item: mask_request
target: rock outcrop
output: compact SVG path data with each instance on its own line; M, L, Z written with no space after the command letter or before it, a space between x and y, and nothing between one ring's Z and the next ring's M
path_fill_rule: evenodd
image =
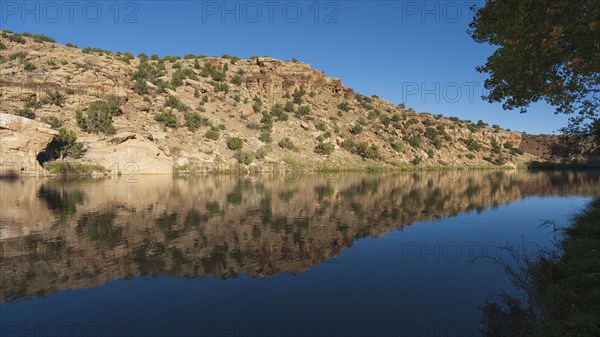
M202 166L236 167L240 163L261 168L300 166L312 170L322 166L367 167L375 165L384 167L425 166L485 167L514 166L541 159L536 152L521 154L518 149L524 135L485 124L417 112L374 96L366 97L345 86L340 79L332 78L304 63L261 57L244 60L232 57L210 57L199 56L147 58L87 48L83 50L49 42L38 42L24 35L22 43L8 38L11 33L1 32L0 40L7 48L0 51L2 77L0 81L0 112L13 113L18 109L29 108L37 121L58 121L59 127L75 131L87 150L80 160L91 161L110 167L116 160L120 166L136 160L141 173L183 171ZM31 127L33 123L22 130L12 127L3 133L3 151L12 153L2 161L32 160L52 136L47 125ZM92 102L110 99L117 100L120 112L111 118L117 135L84 132L77 123L76 111L86 112ZM230 149L227 143L232 136L244 139L243 149ZM172 120L156 121L156 115L162 112L172 112Z
M38 161L38 155L46 150L48 146L58 132L50 128L50 125L26 118L4 113L0 113L0 156L1 170L0 175L12 175L23 171L32 172L41 172L42 168Z

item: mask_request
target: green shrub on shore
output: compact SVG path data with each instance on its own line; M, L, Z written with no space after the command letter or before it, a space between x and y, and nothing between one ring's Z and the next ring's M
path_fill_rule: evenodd
M228 139L227 144L228 148L231 150L241 150L243 147L243 141L241 138L237 137L232 137Z
M299 149L293 142L290 138L286 137L287 138L282 139L278 144L280 148L291 150L295 152L299 152Z
M326 142L320 142L315 148L315 153L326 155L332 154L335 148L335 147L332 143Z

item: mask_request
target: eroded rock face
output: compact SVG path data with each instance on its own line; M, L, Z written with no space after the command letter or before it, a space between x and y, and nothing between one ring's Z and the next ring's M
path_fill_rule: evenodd
M309 169L335 165L351 168L369 167L375 165L390 168L412 165L466 167L510 167L539 160L540 151L522 154L514 150L521 144L522 134L487 125L416 112L375 96L369 97L357 94L336 78L332 78L304 63L283 61L267 57L254 58L246 60L213 57L147 61L154 66L165 67L158 70L162 84L145 81L147 92L139 95L133 77L142 61L136 57L125 62L121 56L109 53L89 52L52 43L36 43L28 37L22 45L0 36L0 40L8 48L0 52L5 59L0 80L1 112L10 113L23 107L25 102L33 98L42 99L51 91L57 90L64 95L64 102L57 104L46 101L35 109L36 120L45 121L52 117L60 121L62 127L75 132L88 151L81 160L94 161L110 167L116 163L138 162L140 173L171 172L175 163L231 167L238 165L237 153L228 148L227 139L234 136L244 139L243 151L254 156L252 164L266 170L276 165L288 167L297 162ZM3 146L13 162L31 161L35 168L34 152L44 148L48 138L46 126L12 122L11 132L2 131L7 141ZM111 119L117 135L90 134L81 130L76 121L76 111L85 111L94 100L105 99L110 95L117 97L123 113ZM154 118L156 114L169 109L176 115L176 123L166 126ZM28 53L25 59L36 65L36 69L25 71L20 60L13 60L7 56L16 52ZM189 112L198 112L203 119L199 127L187 128L186 117ZM327 155L314 152L321 142L331 143L335 150ZM264 124L263 115L274 110L285 111L278 116L272 115L272 127ZM276 145L286 137L294 144L294 151ZM211 127L219 127L219 138L205 136ZM174 81L184 71L187 77ZM352 128L356 124L361 126L360 132Z
M54 130L50 129L50 125L26 118L12 115L4 113L0 113L0 154L1 168L0 175L10 175L22 172L26 174L39 174L43 169L37 159L38 154L46 150L48 146L58 132Z

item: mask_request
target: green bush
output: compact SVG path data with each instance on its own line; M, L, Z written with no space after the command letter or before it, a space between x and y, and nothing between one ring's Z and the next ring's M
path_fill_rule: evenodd
M161 112L155 114L154 119L168 127L175 128L178 126L178 122L176 114L170 109L166 109L168 110L161 110Z
M229 90L229 85L226 83L220 83L217 82L213 83L213 86L215 93L220 92L228 92Z
M7 48L4 43L0 42L0 50L6 50Z
M91 102L84 114L79 110L76 111L76 118L78 126L85 132L95 133L102 132L106 134L114 134L116 131L112 123L112 119L114 111L114 107L111 107L107 101L101 100Z
M326 142L321 142L316 146L314 151L319 154L329 155L330 154L334 151L335 147L332 143Z
M195 74L193 70L189 68L184 68L186 69L178 69L173 73L171 81L171 85L175 87L179 87L179 86L183 85L183 81L188 78L192 80L197 80L198 78Z
M38 67L33 63L31 62L26 60L25 62L24 60L24 70L29 71L34 70Z
M364 131L364 127L363 126L359 124L356 124L349 129L349 130L351 134L359 134L363 132Z
M218 140L220 137L220 130L216 127L212 126L209 130L206 131L205 136L207 138L211 140Z
M284 121L288 120L288 115L286 114L283 106L279 104L274 104L276 105L272 106L270 113L273 117L275 117L280 121Z
M59 129L59 135L55 137L53 141L56 146L55 154L61 159L68 157L71 158L79 158L83 153L83 143L77 143L77 137L74 131L70 131L63 128Z
M256 159L264 159L269 152L271 151L271 147L266 145L265 145L256 150L255 155Z
M239 163L243 164L248 165L252 163L254 159L254 155L250 152L240 151L242 150L237 150L234 156L238 161Z
M57 128L61 126L62 124L62 122L57 118L53 116L49 116L47 120L47 123L51 125L52 128Z
M210 123L209 119L200 115L198 112L192 112L184 114L184 118L186 123L186 125L190 131L194 131L198 129L200 127L204 125L209 125Z
M240 76L239 75L235 75L230 79L230 83L234 84L235 85L239 85L237 86L241 85L242 81Z
M411 147L416 148L420 148L421 144L422 144L422 140L421 136L417 135L415 136L407 136L403 137L404 141L408 143Z
M63 106L65 102L65 96L58 91L59 90L53 90L55 91L50 91L46 92L46 100L50 103L59 107Z
M178 111L185 112L188 110L188 107L177 98L173 96L169 96L164 105L166 107L177 109Z
M310 115L310 108L307 106L300 106L294 115L298 118L305 116Z
M350 105L348 101L341 102L338 106L339 109L344 112L349 112L350 110Z
M298 104L302 104L303 102L303 97L306 93L306 91L302 88L298 89L296 89L292 95L293 97L293 103Z
M299 152L299 150L297 146L290 140L292 139L285 137L287 138L282 139L278 144L280 147L286 149L291 150L295 152Z
M241 138L237 137L232 137L228 139L227 145L230 150L241 150L243 147L243 141Z
M358 155L366 159L378 159L380 156L378 146L374 145L369 146L366 142L355 142L351 140L346 140L340 145L345 149L349 151L354 154Z
M260 135L258 139L265 143L271 143L272 141L272 134L270 130L263 130Z
M30 119L35 119L36 116L35 113L28 108L26 107L18 109L17 108L14 112L14 115L27 118Z

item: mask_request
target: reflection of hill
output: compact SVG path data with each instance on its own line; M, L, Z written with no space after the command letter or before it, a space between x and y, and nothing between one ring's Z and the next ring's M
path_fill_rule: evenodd
M329 181L319 176L304 176L294 183L278 177L251 182L233 176L201 178L140 177L138 183L130 184L109 180L92 183L43 183L30 180L0 183L3 192L0 197L1 247L2 254L0 284L4 300L67 289L91 287L122 277L163 273L188 277L211 275L233 277L241 273L262 277L285 271L302 271L340 253L343 248L350 247L356 238L382 235L394 228L401 228L416 221L454 215L461 212L514 201L528 195L573 194L598 194L600 187L599 174L591 172L543 173L467 171L463 172L381 175L340 175Z

